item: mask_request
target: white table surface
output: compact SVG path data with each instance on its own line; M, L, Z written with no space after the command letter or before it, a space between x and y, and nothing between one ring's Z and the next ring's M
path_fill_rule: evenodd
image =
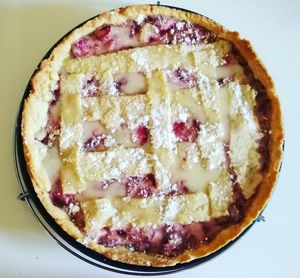
M268 69L275 82L282 107L285 125L286 146L283 166L277 187L264 214L266 222L256 223L244 238L224 253L213 260L190 270L172 275L172 277L181 277L185 275L191 277L259 277L300 277L300 254L300 215L299 211L300 184L298 176L300 171L300 94L299 89L300 73L300 38L299 34L300 20L300 1L293 0L279 1L275 0L263 1L259 0L245 1L198 1L194 0L176 1L161 0L163 4L173 5L193 10L205 15L224 25L229 29L239 31L241 36L249 39ZM35 220L26 204L15 199L20 191L14 171L12 155L12 133L18 106L25 87L36 65L51 46L71 28L102 11L125 5L143 3L143 1L114 1L110 0L100 1L58 1L44 0L18 1L0 0L0 78L0 134L1 138L0 149L0 179L1 183L0 204L0 277L45 277L118 277L125 276L99 269L82 261L70 254L61 247L45 232L40 224ZM148 3L156 3L149 0Z

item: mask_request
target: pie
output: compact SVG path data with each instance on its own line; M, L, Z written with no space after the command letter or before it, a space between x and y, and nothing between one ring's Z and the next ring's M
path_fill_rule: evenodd
M171 8L145 5L122 8L101 14L74 30L62 40L42 63L31 81L31 92L24 104L22 120L23 145L27 166L36 194L48 212L65 231L79 242L111 259L136 265L169 266L203 257L216 251L240 235L258 216L265 206L274 188L281 162L283 135L280 107L271 78L247 41L239 38L238 32L231 32L204 16Z

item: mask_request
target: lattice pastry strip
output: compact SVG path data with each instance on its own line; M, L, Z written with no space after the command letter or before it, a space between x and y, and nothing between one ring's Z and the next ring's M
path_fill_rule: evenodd
M222 170L217 180L209 182L208 187L208 197L209 195L211 213L212 217L218 217L225 216L229 214L228 208L231 203L232 203L233 197L233 193L232 186L229 173L228 174L227 170Z
M74 150L79 151L81 145L83 132L82 127L82 114L81 95L77 93L66 93L62 90L61 101L61 112L60 116L61 120L60 139L60 152L64 155L62 156L67 158L68 154Z
M194 64L198 66L199 65L203 65L210 66L214 67L214 68L224 64L225 62L224 57L232 50L229 42L224 40L218 40L213 44L211 44L203 49L196 50L191 52L194 59Z
M201 91L196 87L191 88L179 90L174 90L169 94L171 95L172 113L173 122L177 120L186 121L190 116L202 123L206 122L207 120L206 118L207 116L204 111L204 108L200 98Z
M206 169L217 169L225 165L226 161L225 156L224 145L225 143L223 139L224 137L224 130L223 126L219 123L212 123L214 124L207 123L203 123L201 127L199 135L197 139L197 144L199 148L201 159L202 166Z
M65 151L63 156L61 170L61 176L62 190L64 194L75 194L84 191L87 187L85 182L82 178L80 174L80 162L79 164L81 151L80 150L81 146L77 146L77 147L70 148L67 152Z
M193 65L194 63L198 63L215 66L216 64L221 65L225 62L221 59L217 60L204 60L200 58L202 52L204 57L209 52L214 52L219 46L224 57L229 50L224 47L224 41L218 39L216 42L208 45L200 45L196 46L186 45L176 45L172 46L166 45L159 45L149 46L142 48L137 48L115 53L103 55L96 57L88 57L78 60L70 59L65 61L65 69L67 73L79 73L90 74L95 73L100 76L104 74L111 76L119 73L128 72L150 72L152 71L166 68L173 64L182 65ZM158 60L157 57L161 57Z
M148 227L170 222L184 224L189 224L195 221L205 221L209 219L210 210L209 205L209 199L205 193L198 193L175 196L161 196L149 198L127 200L122 198L108 199L100 199L81 202L81 205L84 211L85 219L87 226L87 230L99 230L104 227L113 227L118 228L131 226Z
M82 123L82 112L81 95L79 89L81 82L82 76L78 77L79 76L62 75L61 80L61 124L60 133L60 152L62 156L61 179L62 191L66 194L74 194L82 191L86 189L86 186L78 173L79 167L79 156L81 151L83 134Z
M152 172L151 156L145 152L142 148L136 148L125 149L122 145L111 150L102 152L97 152L83 153L80 158L80 174L82 178L86 181L104 181L114 179L119 179L120 177L135 176L150 173ZM126 160L123 158L126 157Z
M87 78L84 74L61 74L60 79L60 90L62 94L80 94L83 86L84 82Z
M194 144L190 144L186 149L187 155L193 157L194 164L201 161L201 166L209 171L209 170L218 169L222 165L223 167L225 163L224 146L225 141L224 138L224 132L222 123L220 121L216 121L215 116L217 114L213 114L213 118L211 117L211 113L207 107L203 105L203 92L196 87L190 89L172 91L172 103L173 122L177 123L196 122L196 126L199 130L194 138L191 138ZM221 110L219 105L216 105L215 107L218 117ZM214 92L218 95L218 89Z
M216 93L217 89L217 85L215 81L211 80L206 76L201 73L198 73L198 84L200 92L200 100L204 109L204 111L206 115L207 121L214 122L219 122L220 120L220 115L219 111L217 94Z
M172 131L171 118L171 103L170 92L168 88L167 77L165 71L161 70L152 72L148 79L148 93L150 104L150 114L151 118L150 125L150 129L152 144L152 150L155 159L154 164L156 178L160 187L165 189L171 186L170 176L167 172L175 160L175 156L174 152L175 148L175 138Z
M92 121L99 120L104 124L106 128L112 131L118 129L121 124L124 123L131 129L137 128L141 124L147 126L149 119L148 97L145 95L135 95L133 96L109 97L110 96L90 97L84 98L83 102L84 104L83 111L84 109L84 119L88 121Z
M78 94L72 94L66 93L65 95L63 92L61 97L62 99L61 114L61 118L62 124L67 125L74 125L82 122L82 113L81 96Z
M258 142L262 135L259 131L258 123L256 118L253 113L255 105L255 100L256 92L247 85L241 85L236 82L229 84L230 119L231 129L230 139L231 147L230 146L232 164L237 174L238 180L245 196L248 197L253 194L257 184L261 181L261 176L259 173L260 165L259 154L257 149L258 145ZM259 172L255 175L253 174Z

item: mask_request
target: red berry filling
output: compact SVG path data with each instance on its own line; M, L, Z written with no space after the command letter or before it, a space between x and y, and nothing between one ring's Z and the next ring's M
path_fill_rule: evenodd
M60 192L56 191L52 191L50 194L51 198L52 201L55 206L63 208L74 202L74 196L69 194L64 194Z
M133 23L131 22L123 26L118 26L104 25L98 28L90 34L83 37L76 42L72 46L72 53L75 58L80 58L86 56L95 55L99 55L115 51L132 47L136 44L136 39L138 28L133 27ZM122 35L119 34L122 33Z
M224 65L226 65L224 66L234 64L238 62L237 59L234 54L228 54L224 57L225 63Z
M60 97L60 85L58 81L56 89L55 88L52 92L52 102L51 100L50 105L52 105L52 106L56 105Z
M135 198L142 198L154 196L160 196L162 195L167 196L184 194L189 192L189 191L185 183L181 181L165 189L157 189L156 181L154 175L151 173L145 175L139 176L130 176L126 178L119 180L115 179L107 180L99 182L96 181L92 182L88 185L89 187L86 191L82 193L83 199L99 198L104 196L108 193L110 196L119 197L123 197L127 196Z
M99 40L109 40L109 34L111 30L111 26L107 25L103 25L101 28L97 28L93 33L93 36Z
M159 31L163 31L171 29L175 24L176 23L175 19L171 18L172 17L162 16L149 16L145 18L145 23L149 23L154 26L158 28Z
M172 257L184 252L186 250L196 248L212 239L220 230L218 225L213 221L209 222L195 222L187 225L177 224L170 225L164 224L155 228L142 228L130 227L122 229L113 229L107 227L101 230L100 235L98 239L98 243L106 246L113 247L119 245L127 246L139 251L143 251L149 253L157 253L165 256Z
M173 84L178 88L182 89L194 87L197 85L196 79L193 73L189 71L186 69L180 67L176 69L176 70L168 72L168 77L169 81Z
M124 183L126 188L126 196L128 196L136 198L142 198L150 196L156 191L156 183L155 178L153 174L148 174L144 176L133 176L126 179Z
M136 133L139 145L143 146L144 145L148 142L149 135L150 133L149 134L149 129L146 127L142 125L141 125L137 128Z
M270 132L271 128L269 120L272 114L272 105L271 101L266 94L266 90L263 84L257 79L253 79L251 82L251 86L257 91L255 112L258 118L260 128L263 132L263 136L259 141L259 146L258 150L260 154L261 158L260 157L262 168L261 166L262 171L266 171L268 167L270 158L269 148L270 140Z
M117 91L122 92L124 91L124 87L128 84L128 80L127 79L123 77L124 78L119 79L115 82L115 86L117 90Z
M82 57L84 56L93 54L95 51L94 49L95 45L91 38L88 36L84 37L83 37L77 41L77 42L72 45L72 52L75 57Z
M50 198L53 204L54 205L58 207L63 209L69 215L72 222L81 230L83 230L85 225L84 219L84 215L79 203L76 199L75 195L73 194L64 194L62 191L62 187L61 180L59 177L52 186L52 190L49 193ZM75 211L70 208L76 206L77 208Z
M88 152L103 151L107 149L107 148L105 145L105 135L101 134L93 134L93 136L86 141L83 145L83 149Z
M60 121L55 121L57 122L52 121L52 122L48 124L46 134L45 136L40 142L50 147L51 147L58 142L60 126Z
M92 33L80 39L75 43L72 46L72 53L74 57L78 58L90 55L99 55L109 51L111 48L111 44L112 46L113 39L109 37L109 32L110 34L111 27L107 25L105 25L99 28L98 28Z
M79 205L80 204L75 204L79 206L79 210L75 212L70 211L68 212L72 222L81 230L83 231L85 226L84 214L83 211Z
M98 239L98 243L106 246L113 247L119 245L126 246L134 250L149 253L157 253L166 256L172 257L182 253L186 250L198 248L200 246L211 241L220 231L232 224L240 220L243 215L243 212L247 204L247 202L238 184L233 177L233 202L229 208L229 216L221 217L203 222L194 222L190 224L171 224L173 225L163 224L159 227L151 228L142 228L130 227L122 229L115 229L108 227L101 230Z
M99 80L97 80L93 77L90 78L85 80L85 81L82 85L81 92L82 96L86 96L91 97L98 96L99 94Z
M200 131L200 123L195 119L191 119L193 120L188 120L188 122L175 122L173 125L173 131L177 138L179 138L179 141L184 142L195 142L196 139L198 135L199 129Z
M147 89L147 82L146 78L144 74L140 72L131 72L129 73L123 73L117 74L114 78L115 86L117 91L125 95L131 95L142 94L146 93Z
M187 44L198 44L210 42L214 40L214 35L203 27L186 21L177 21L173 18L165 16L148 16L140 25L135 21L128 21L124 26L118 26L104 25L98 28L93 32L83 37L73 44L71 52L75 58L79 58L91 55L99 55L123 49L127 49L136 46L144 46L146 42L139 41L139 35L143 26L148 23L154 26L158 31L153 32L149 38L148 44L159 44L157 43L172 44L182 43ZM122 35L119 34L123 31Z
M229 213L229 217L231 221L236 221L240 220L243 216L243 212L246 205L247 201L243 194L242 190L237 180L237 175L232 165L231 159L230 156L230 148L229 144L224 144L224 149L227 166L231 181L233 192L233 200L232 204L228 207Z
M217 80L218 84L220 87L224 86L228 84L232 81L234 80L234 76L230 76L228 77L220 78Z
M149 23L157 28L158 33L154 33L150 36L149 41L150 44L164 43L165 44L175 44L179 43L188 44L198 44L210 42L214 40L214 35L206 30L206 29L197 24L195 24L185 21L177 21L171 17L161 16L150 16L146 18L145 22Z
M54 184L52 189L49 194L53 204L58 207L63 208L67 207L70 204L75 202L75 195L71 194L63 194L62 189L61 179L57 179Z
M141 25L139 25L136 21L132 20L134 21L128 21L127 25L130 27L130 37L133 38L135 37L140 33L141 29Z
M168 195L178 195L185 194L189 192L189 190L185 182L184 181L180 181L178 182L165 192L167 196Z
M59 81L57 84L57 88L52 91L52 99L49 106L48 113L48 119L46 129L46 135L41 139L36 139L38 140L42 143L50 147L51 147L58 142L60 131L60 90Z

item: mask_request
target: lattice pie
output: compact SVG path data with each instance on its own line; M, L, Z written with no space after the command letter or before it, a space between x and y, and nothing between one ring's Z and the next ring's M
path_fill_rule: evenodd
M32 90L24 105L22 127L25 154L28 167L36 193L47 210L64 230L84 245L115 260L140 265L167 266L205 256L217 250L238 236L258 215L264 207L274 187L281 159L282 129L280 110L271 79L247 41L239 39L238 33L226 31L222 26L202 16L164 7L144 6L133 6L105 13L89 21L66 37L53 51L49 58L43 61L38 71L32 79Z

